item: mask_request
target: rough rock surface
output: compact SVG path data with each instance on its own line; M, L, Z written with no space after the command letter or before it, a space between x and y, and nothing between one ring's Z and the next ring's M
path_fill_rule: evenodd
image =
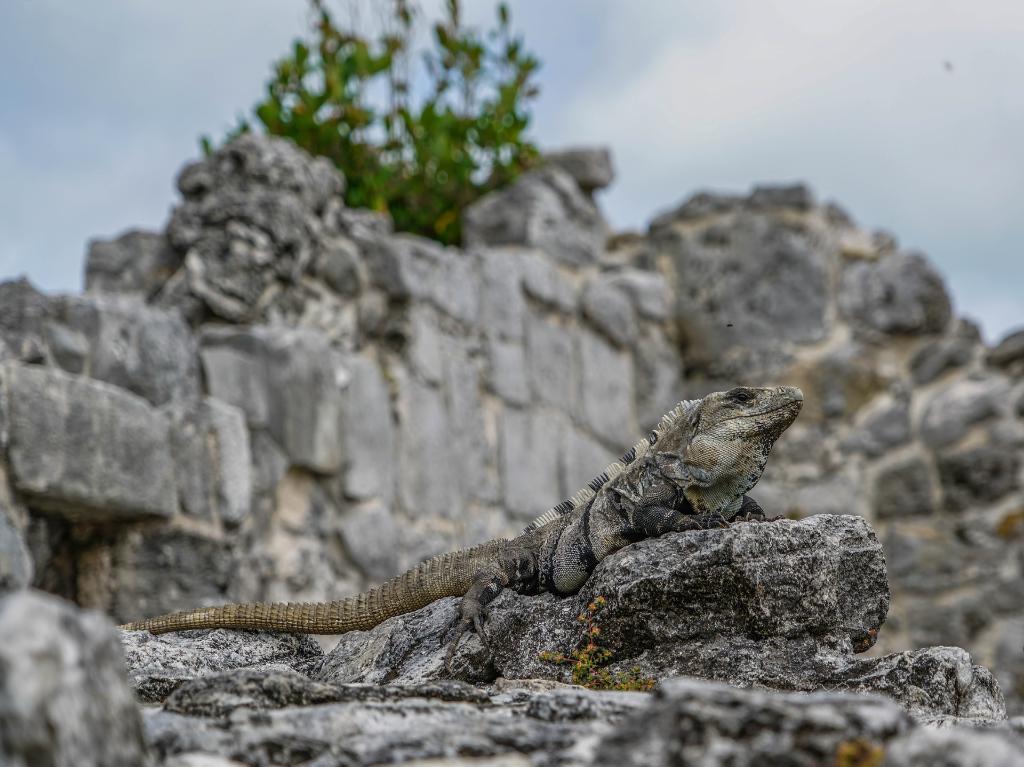
M14 767L93 765L133 767L145 763L142 721L126 679L120 644L112 625L98 613L82 612L63 600L35 592L23 591L0 597L0 763Z

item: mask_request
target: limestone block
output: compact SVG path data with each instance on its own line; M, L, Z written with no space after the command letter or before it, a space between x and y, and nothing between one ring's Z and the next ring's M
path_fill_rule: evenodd
M45 329L55 310L54 300L39 291L24 277L0 282L0 360L11 359L31 363L41 363L45 361Z
M573 285L543 252L533 249L519 249L516 254L521 264L523 279L523 288L530 297L550 308L556 309L564 313L573 313L577 305L577 291Z
M572 427L567 434L565 441L564 459L562 463L562 490L561 497L568 498L584 487L612 461L620 457L588 435ZM553 500L548 506L554 506Z
M197 342L178 312L149 307L138 296L97 295L62 299L59 322L70 332L84 337L88 346L82 372L90 377L110 383L138 394L155 405L198 400L200 390ZM57 352L58 365L67 358L70 372L82 367L73 354ZM74 348L66 343L57 345L55 350ZM52 328L51 337L60 329Z
M388 387L378 362L369 357L356 355L346 359L345 364L353 377L343 396L343 427L342 436L346 461L344 471L344 488L346 496L357 499L379 497L387 503L392 497L394 488L395 436Z
M451 424L446 410L443 392L424 385L411 378L403 378L400 385L399 403L400 415L398 435L398 474L399 497L406 512L416 516L432 515L450 517L459 515L462 511L457 474L461 469L449 441Z
M910 419L909 396L884 394L880 396L859 412L851 430L843 442L845 449L876 457L909 441L911 433L910 428Z
M916 384L921 385L931 382L950 369L963 366L970 362L975 352L982 344L979 328L968 320L960 319L956 323L952 332L935 340L928 341L916 351L910 361L911 374Z
M209 326L201 333L201 357L208 389L213 396L242 409L251 428L265 428L284 449L293 464L319 473L330 474L341 469L343 457L341 432L342 390L349 377L338 356L329 346L326 338L316 331L263 326L243 329Z
M402 528L388 507L377 501L370 501L345 510L339 522L340 531L345 541L347 550L353 560L370 580L381 583L399 573L398 546Z
M581 403L583 420L594 433L612 445L624 447L634 441L639 436L633 410L634 396L633 371L629 355L616 350L595 334L582 330L579 337L581 368Z
M575 181L582 191L589 194L609 186L614 179L614 172L610 150L606 147L577 147L545 153L544 160L565 170Z
M502 248L487 248L480 251L479 256L481 271L481 322L484 332L489 336L502 339L519 340L523 338L526 304L523 296L520 252L514 249Z
M567 327L550 318L530 313L527 324L527 369L532 395L537 401L549 404L567 412L574 408L577 395L577 370L574 351L574 333Z
M463 217L464 243L470 248L488 245L523 245L537 247L555 260L577 266L594 262L603 250L607 228L596 206L579 187L571 175L560 167L548 165L524 174L509 186L485 196L467 208Z
M901 517L934 513L935 505L931 472L925 460L917 456L895 463L882 470L875 479L873 502L874 509L879 518Z
M523 343L514 341L491 340L488 344L489 356L489 372L488 385L493 392L511 404L518 405L525 405L529 403L531 394L527 373L526 355Z
M182 255L174 251L163 233L132 229L110 240L94 239L88 245L85 268L85 289L89 292L152 294L182 265Z
M493 436L488 436L484 415L482 396L482 374L468 344L462 339L450 336L443 338L444 390L447 394L447 408L450 426L450 446L452 458L460 465L456 475L461 497L497 502L499 494L496 449Z
M7 362L0 365L0 422L6 423L6 447L12 484L38 506L73 518L99 521L171 516L178 507L167 420L140 397L109 385L59 371Z
M953 511L962 511L979 507L998 500L1017 488L1021 458L1016 451L986 444L939 456L937 463L946 506Z
M78 610L72 604L39 592L21 591L0 599L0 762L11 767L101 765L113 767L134 767L149 762L140 713L126 678L122 649L112 624L96 612Z
M21 533L13 523L10 510L5 509L0 499L0 594L10 590L25 588L32 580L34 569L33 562Z
M996 378L975 380L962 380L951 383L934 393L925 406L919 425L920 434L928 445L936 448L943 447L960 439L971 426L996 415L1009 393L1009 386L1006 381Z
M542 410L520 411L506 408L502 420L500 459L504 501L508 512L523 520L531 520L562 500L559 479L559 458L564 431L567 425L566 421Z
M636 397L636 409L638 425L642 431L651 429L682 397L683 361L679 352L660 328L648 328L633 349L633 361Z
M942 278L921 254L896 253L872 262L860 261L848 264L842 275L838 296L838 304L841 315L853 324L856 330L873 331L893 335L907 334L914 335L937 333L945 329L951 318L951 303Z
M632 299L609 275L599 275L590 281L584 289L582 296L582 307L584 315L597 329L617 346L625 347L634 343L639 331L639 323Z

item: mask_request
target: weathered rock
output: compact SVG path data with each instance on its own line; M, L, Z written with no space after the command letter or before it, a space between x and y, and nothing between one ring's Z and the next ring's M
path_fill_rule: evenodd
M565 170L585 193L590 194L611 184L614 179L614 172L610 150L605 147L594 147L590 148L571 148L559 151L549 152L544 155L544 160Z
M148 306L137 296L100 296L96 295L63 299L60 304L59 320L67 334L75 333L83 336L88 347L80 365L73 354L67 357L73 362L68 372L83 374L133 392L158 405L173 401L196 401L200 391L198 346L178 312ZM57 354L57 364L67 355Z
M158 756L199 751L230 754L248 763L313 763L327 765L367 765L414 761L423 765L473 765L493 767L521 767L526 764L581 765L590 763L600 739L612 731L613 725L648 702L647 694L607 692L599 693L571 689L540 691L514 690L485 697L474 690L450 683L397 688L336 687L339 703L264 709L239 708L220 721L162 711L147 712L147 734ZM227 695L236 690L262 704L272 697L224 679ZM309 687L303 692L281 690L280 697L310 695Z
M684 373L683 361L678 351L659 328L645 334L635 348L633 361L637 422L642 430L653 428L664 413L668 412L681 398L681 384Z
M942 278L921 254L896 253L874 262L858 261L848 265L843 274L838 294L838 304L842 315L861 331L874 331L890 335L901 334L917 335L942 332L951 318L951 304Z
M504 591L490 607L487 631L493 667L486 665L478 638L464 638L454 661L461 677L476 682L496 677L562 679L565 668L539 658L544 651L569 653L582 638L583 627L575 618L599 595L606 599L599 615L602 645L613 652L617 666L625 670L639 665L645 675L660 678L681 673L716 677L731 681L809 690L830 682L840 686L845 653L872 645L889 603L881 547L862 518L818 516L802 522L740 525L723 531L670 535L632 545L601 562L579 596L561 599L549 594L531 598ZM408 615L390 619L368 632L347 634L326 659L320 678L326 681L425 681L442 675L444 657L456 615L456 600L450 598ZM941 698L932 713L953 713L941 707ZM695 656L705 659L701 664L689 665Z
M579 338L579 354L581 373L581 387L580 406L584 422L588 424L594 433L616 447L625 447L632 437L623 436L638 434L638 428L633 420L634 388L631 372L631 361L628 355L613 348L601 338L591 333L581 332Z
M0 282L0 360L9 359L36 364L46 362L44 334L47 322L54 312L52 299L37 290L25 277Z
M346 496L357 499L380 498L388 503L393 495L394 428L392 419L390 398L384 374L378 362L366 356L356 355L346 359L344 364L352 379L342 398L343 427L341 433L343 452L346 457L344 472L344 488Z
M453 457L453 451L449 438L450 423L443 392L407 376L400 381L398 405L403 416L397 433L399 498L405 509L415 516L437 515L442 517L455 514L460 505L459 484L456 474L459 468Z
M1018 330L1007 335L987 354L987 361L994 366L1009 369L1017 368L1024 360L1024 330Z
M971 426L996 415L1009 392L1008 383L998 378L976 380L969 379L950 383L935 393L926 405L919 426L921 435L927 444L936 448L943 447L960 439Z
M639 324L631 297L608 275L601 275L590 282L584 290L582 297L582 306L584 314L596 328L617 346L624 347L634 342L639 331Z
M172 516L178 503L166 419L138 396L106 384L58 371L9 362L0 365L0 412L12 484L38 507L80 519L99 521Z
M573 412L578 395L577 372L573 345L575 335L570 328L552 318L543 317L530 313L527 325L527 371L533 397L543 403L549 404L565 412Z
M602 217L592 201L582 191L572 176L560 167L548 165L522 175L508 187L485 196L467 208L463 216L463 238L467 247L510 245L524 245L538 248L557 261L577 266L594 262L602 252L607 233Z
M146 763L147 758L140 715L125 677L124 662L114 628L99 613L83 612L63 600L36 592L21 591L0 598L0 763L14 767L90 765L133 766Z
M891 742L885 753L884 765L895 767L1015 767L1024 767L1024 751L1019 740L1015 741L1001 733L960 728L937 730L930 728L921 728Z
M3 508L2 500L0 500L0 594L9 590L25 588L32 580L34 568L32 559L21 534L12 522L7 509Z
M481 303L481 322L484 332L493 337L518 341L523 337L526 306L521 283L521 250L508 248L487 248L480 253L482 298Z
M954 511L960 511L985 505L1004 497L1018 486L1018 475L1021 463L1020 457L1016 452L990 445L981 445L940 456L938 460L939 474L947 507Z
M723 685L687 680L676 680L663 684L658 696L648 708L628 718L598 747L596 766L642 765L646 767L681 764L720 765L750 765L773 764L800 765L879 763L886 743L912 729L911 719L895 705L878 697L836 693L817 693L810 695L781 694L755 690L739 690Z
M250 428L265 428L284 449L294 465L321 473L334 473L342 467L342 389L349 377L339 357L321 334L311 330L262 327L239 329L210 326L204 329L201 338L201 356L207 387L213 396L244 411Z
M561 493L558 471L562 432L566 422L539 411L522 411L506 408L502 420L501 445L499 453L505 506L511 514L523 519L530 519L542 513L556 503L552 498L559 498Z
M910 361L910 370L915 383L919 385L927 384L949 370L966 365L972 358L976 349L981 345L980 329L969 320L959 319L951 333L938 339L929 341L914 354Z
M672 224L652 225L652 236L662 252L671 256L674 270L676 301L674 316L682 332L688 363L713 375L740 376L749 381L754 372L782 367L781 344L820 341L829 330L827 291L828 272L814 232L791 228L775 217L759 212L738 212L727 231L715 236L717 223L677 228Z
M797 183L785 185L761 185L755 186L747 201L748 206L754 209L771 208L790 209L800 211L809 211L814 207L815 203L812 191L804 184Z
M182 255L173 250L164 234L133 229L109 240L96 239L89 242L85 268L85 290L91 292L153 294L182 264Z
M519 250L517 254L522 270L522 283L524 292L535 300L548 307L566 313L574 312L577 304L576 290L566 277L543 253L533 249Z
M900 517L931 514L935 509L931 470L923 458L915 456L896 463L882 470L875 479L873 502L874 509L880 518Z
M848 450L860 452L873 457L879 456L909 441L911 436L909 397L898 394L896 396L884 395L878 398L858 414L852 430L845 441L844 446Z
M323 651L312 637L296 634L219 630L186 631L157 635L146 632L120 631L129 679L137 697L144 702L161 702L183 683L194 679L221 674L232 669L245 669L279 672L283 669L296 671L307 677L323 661Z
M295 285L312 267L314 256L324 248L322 226L318 215L343 188L344 180L326 158L312 158L292 142L246 133L205 159L184 168L177 183L186 201L173 211L166 233L173 248L184 257L184 272L179 285L168 283L160 300L175 303L181 289L220 318L236 322L253 319L275 302L284 285Z

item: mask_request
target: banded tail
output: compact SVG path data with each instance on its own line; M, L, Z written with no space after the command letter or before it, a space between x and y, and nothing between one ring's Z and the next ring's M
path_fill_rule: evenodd
M363 593L338 600L320 603L260 602L231 604L169 614L122 625L121 629L135 631L148 630L155 634L181 630L225 628L315 634L338 634L371 628L391 617L411 612L443 597L464 595L469 588L477 571L494 557L505 541L500 539L487 542L472 548L444 554L425 560L401 575Z

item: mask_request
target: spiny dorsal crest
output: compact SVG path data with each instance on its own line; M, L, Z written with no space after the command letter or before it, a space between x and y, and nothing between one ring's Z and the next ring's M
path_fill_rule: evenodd
M572 497L561 502L539 516L523 529L523 533L532 531L576 509L586 505L604 485L621 474L625 468L639 458L643 458L664 434L670 428L683 418L690 416L699 404L701 400L683 400L661 418L657 426L644 438L640 440L625 452L618 460L611 463L585 486L576 492Z

